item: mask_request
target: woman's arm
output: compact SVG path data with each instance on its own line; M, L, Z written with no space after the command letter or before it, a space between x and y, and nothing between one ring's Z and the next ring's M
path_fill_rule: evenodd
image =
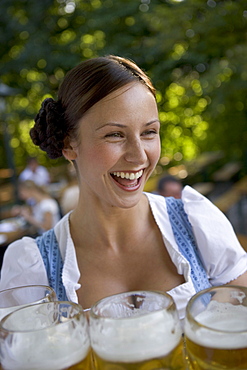
M21 211L20 215L24 217L27 222L33 226L38 229L41 229L45 231L51 229L53 226L53 216L51 212L46 212L43 214L43 218L42 222L37 221L35 217L27 211L25 209Z
M185 210L189 217L197 244L200 256L212 285L232 284L247 284L247 254L240 244L231 224L225 215L214 205L206 198L190 187L186 186L183 191L182 199L184 204Z
M246 286L247 288L247 272L245 272L245 273L241 275L237 278L228 283L227 285L235 285Z

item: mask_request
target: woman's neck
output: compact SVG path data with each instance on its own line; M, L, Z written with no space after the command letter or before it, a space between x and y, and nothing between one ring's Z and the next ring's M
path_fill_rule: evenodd
M136 234L138 235L138 229L147 223L143 221L149 217L150 217L148 210L149 206L146 196L144 194L137 205L128 209L112 207L106 207L82 206L80 202L77 208L72 213L70 217L70 222L71 234L75 244L76 245L80 244L80 240L84 239L83 245L91 245L96 243L115 248L121 244L126 243L134 238Z

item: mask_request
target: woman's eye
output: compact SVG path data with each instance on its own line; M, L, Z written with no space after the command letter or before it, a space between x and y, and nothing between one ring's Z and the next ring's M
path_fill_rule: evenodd
M151 129L146 131L142 134L145 136L150 136L158 134L157 133L157 131L153 129Z
M116 137L117 138L122 137L121 133L115 132L114 133L110 133L104 136L107 137L114 137L112 138Z

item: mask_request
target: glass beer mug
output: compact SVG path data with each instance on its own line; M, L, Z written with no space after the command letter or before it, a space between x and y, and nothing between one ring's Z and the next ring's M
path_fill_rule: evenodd
M77 370L87 370L91 369L91 363L90 344L88 332L88 322L80 305L72 302L58 302L43 303L24 307L13 312L3 318L0 324L0 349L1 365L4 370L60 370L64 369Z
M196 370L217 370L226 369L230 370L247 369L247 287L225 285L218 287L213 287L202 291L193 296L190 300L187 306L184 330L185 334L186 350L191 369Z
M0 319L1 319L8 314L13 311L24 306L44 302L50 302L56 300L56 293L51 287L42 285L32 285L28 286L23 286L15 287L8 289L0 291Z
M133 291L114 295L101 300L91 307L90 316L90 332L91 344L95 369L100 370L108 370L112 369L117 370L175 370L184 369L182 337L181 328L174 301L169 294L150 291Z

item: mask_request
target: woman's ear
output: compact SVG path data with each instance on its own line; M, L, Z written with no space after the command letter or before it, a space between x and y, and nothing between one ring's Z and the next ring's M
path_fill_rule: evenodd
M65 144L64 149L62 151L64 157L68 160L75 160L77 158L77 154L75 148L69 143Z
M64 157L68 160L75 160L77 157L77 155L73 148L72 147L70 148L64 148L62 151Z

